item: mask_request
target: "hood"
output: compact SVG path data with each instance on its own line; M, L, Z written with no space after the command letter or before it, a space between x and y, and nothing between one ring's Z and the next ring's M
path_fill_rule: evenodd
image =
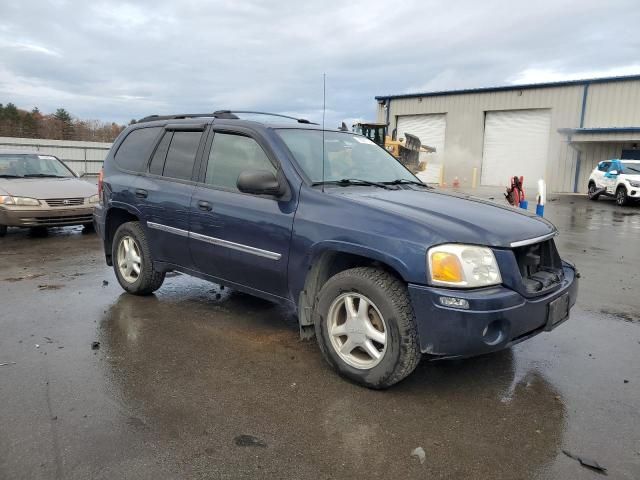
M630 181L640 181L640 174L621 174L621 175L625 180Z
M343 190L334 190L335 194L343 195L354 201L419 223L438 237L443 242L478 244L499 247L509 247L511 243L555 233L556 229L550 222L527 211L507 206L502 206L492 202L466 195L446 193L435 190L418 190L408 189L396 190L370 189L362 187L356 187Z
M74 178L29 178L27 179L0 179L0 193L3 192L8 195L40 199L89 197L97 193L97 185L81 180Z

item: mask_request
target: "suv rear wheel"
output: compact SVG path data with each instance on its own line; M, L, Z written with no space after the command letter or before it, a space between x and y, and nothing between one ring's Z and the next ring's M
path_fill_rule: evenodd
M165 278L165 272L157 272L154 268L146 236L139 222L127 222L119 226L114 236L112 247L112 255L115 274L120 284L127 292L137 295L148 295L160 288Z
M588 197L589 199L594 201L598 200L598 199L600 195L595 193L598 190L595 184L596 183L590 182L588 186Z
M620 185L616 191L616 202L619 206L623 206L627 204L628 202L628 197L626 187Z
M344 271L331 278L323 287L319 293L314 314L316 335L321 350L326 360L340 375L370 388L382 389L389 387L405 378L415 369L421 357L413 312L405 284L391 274L379 269L362 267Z

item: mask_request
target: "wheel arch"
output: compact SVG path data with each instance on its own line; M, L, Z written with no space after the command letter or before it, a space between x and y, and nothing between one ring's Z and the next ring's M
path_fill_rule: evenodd
M404 282L407 282L408 269L402 261L377 250L362 246L339 242L328 242L321 244L317 244L311 250L307 264L307 272L303 286L298 295L298 315L302 338L313 338L313 321L312 312L316 303L318 293L327 280L342 271L358 267L372 267L384 270Z
M141 217L139 211L127 205L116 205L118 206L113 206L107 211L105 219L104 246L106 262L109 266L113 266L112 251L112 246L114 235L119 226L126 222L135 221L139 221Z
M615 200L618 206L623 206L628 205L629 201L628 194L629 196L629 191L626 185L622 180L616 185L615 196ZM622 191L623 197L622 201L620 201L620 194Z

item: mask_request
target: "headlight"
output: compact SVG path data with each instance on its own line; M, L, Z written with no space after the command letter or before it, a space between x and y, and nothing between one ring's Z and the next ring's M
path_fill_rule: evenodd
M99 202L99 195L97 194L90 197L89 198L89 202L90 204L94 204Z
M636 188L640 188L640 182L634 181L630 181L629 179L629 182L630 186Z
M427 260L431 284L435 285L470 288L502 284L501 275L492 250L486 247L455 244L446 244L430 248L427 253Z
M0 205L25 206L39 206L40 204L39 200L32 198L24 197L4 196L0 196Z

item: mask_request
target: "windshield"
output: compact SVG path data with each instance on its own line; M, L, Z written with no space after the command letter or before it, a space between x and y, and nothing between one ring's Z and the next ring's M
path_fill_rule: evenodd
M0 154L0 178L18 178L41 177L73 177L72 172L59 160L55 156L45 155L17 154Z
M625 161L621 162L623 172L621 173L635 175L640 174L640 162L623 162Z
M413 175L392 156L369 139L349 133L324 131L325 154L324 177L323 179L322 144L323 132L319 130L293 129L279 129L277 131L306 175L313 183L338 181L344 179L355 179L371 182L392 182L398 180L406 180L414 182L420 181Z

